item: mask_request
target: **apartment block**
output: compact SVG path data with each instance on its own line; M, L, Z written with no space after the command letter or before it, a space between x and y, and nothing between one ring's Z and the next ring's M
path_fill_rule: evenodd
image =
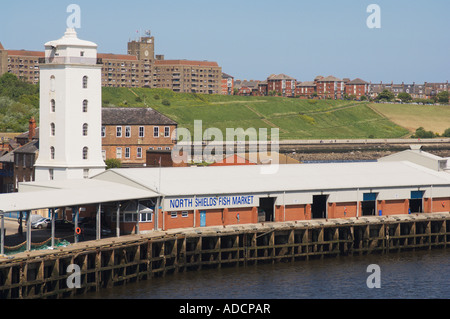
M216 62L180 60L165 60L161 58L155 61L153 72L153 88L165 88L173 90L175 92L193 93L208 94L221 94L222 90L222 70Z
M362 96L367 96L369 92L370 86L369 88L369 83L359 78L356 78L355 80L349 81L345 83L345 93L349 96L354 96L359 100L360 100Z
M271 74L267 79L268 93L272 92L276 95L279 95L285 97L293 97L295 94L296 83L296 79L293 78L284 74L277 74L279 75Z
M316 77L315 81L317 90L317 94L319 98L326 99L339 99L343 98L343 96L345 89L344 82L343 80L331 75L324 77L320 76Z
M221 89L221 94L224 95L232 95L234 91L234 77L228 74L222 72Z
M313 81L306 81L302 82L299 82L296 86L296 88L295 95L301 98L305 99L309 99L313 98L316 92L316 83Z
M222 69L217 62L180 60L164 60L164 55L155 55L155 37L148 35L134 40L130 40L127 45L127 54L98 53L98 63L103 64L102 73L102 87L157 88L167 88L177 92L183 92L207 94L222 94ZM35 84L39 83L40 65L44 58L44 52L20 50L5 50L0 42L0 76L5 73L10 72L27 82Z

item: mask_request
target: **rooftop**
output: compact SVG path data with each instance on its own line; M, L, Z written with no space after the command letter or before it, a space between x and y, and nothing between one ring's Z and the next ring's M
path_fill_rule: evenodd
M45 44L46 47L50 47L50 46L54 47L61 46L71 46L90 47L97 48L97 44L94 43L89 41L82 40L78 38L75 29L71 28L67 28L65 33L63 37L57 40L50 41Z
M133 125L177 125L177 122L176 122L164 115L151 108L102 108L102 125L122 125L126 124Z
M183 65L190 66L209 67L219 67L217 62L203 61L182 60L181 60L156 60L154 65Z
M269 80L295 80L295 79L287 75L283 74L279 74L277 75L273 74L271 75L266 79Z
M443 172L438 172L407 161L393 162L314 164L279 165L277 171L272 174L263 174L265 168L267 173L272 169L270 165L230 166L208 167L126 169L112 169L98 175L93 179L121 181L128 184L133 183L138 187L142 187L159 192L166 196L210 195L221 194L270 193L288 191L317 191L341 189L425 186L434 185L450 185L450 174ZM161 183L158 182L161 175Z

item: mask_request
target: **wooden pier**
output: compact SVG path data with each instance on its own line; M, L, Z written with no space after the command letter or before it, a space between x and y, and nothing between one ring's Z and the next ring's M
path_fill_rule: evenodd
M398 252L409 250L423 249L446 248L450 242L450 213L401 215L385 217L364 217L347 219L319 220L276 223L266 223L220 227L211 227L152 232L144 235L133 235L79 243L53 250L27 252L18 254L11 258L0 258L0 299L51 298L63 298L137 281L145 280L175 272L198 270L205 268L231 266L235 267L253 265L261 263L291 262L316 258ZM80 288L68 288L67 280L73 273L67 271L68 265L78 265L80 270Z

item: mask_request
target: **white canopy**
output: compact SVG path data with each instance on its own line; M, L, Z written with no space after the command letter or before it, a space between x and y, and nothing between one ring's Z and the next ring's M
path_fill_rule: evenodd
M58 182L51 186L45 187L36 183L27 183L26 192L13 193L0 195L0 211L7 212L25 211L50 208L68 207L73 206L131 200L151 198L160 195L149 190L140 189L121 184L101 181L87 180L82 181L66 181L66 187L58 187ZM83 186L79 187L81 182ZM31 190L35 187L35 191Z

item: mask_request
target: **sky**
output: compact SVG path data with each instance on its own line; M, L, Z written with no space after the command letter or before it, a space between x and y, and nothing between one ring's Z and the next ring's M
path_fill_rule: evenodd
M369 82L400 83L447 82L450 78L450 1L446 0L325 0L317 1L295 0L221 0L129 0L125 1L111 0L44 0L38 1L24 0L2 1L0 16L0 41L7 50L44 50L44 42L61 38L67 26L66 22L71 13L66 11L69 4L76 4L81 8L80 27L77 31L79 38L97 43L100 53L126 54L128 41L149 30L155 38L156 54L164 54L166 59L183 59L217 61L225 73L239 79L265 80L269 75L283 73L302 81L311 81L318 75L333 75L340 78L361 78ZM366 10L370 4L378 4L380 28L369 28L367 23L375 12Z

